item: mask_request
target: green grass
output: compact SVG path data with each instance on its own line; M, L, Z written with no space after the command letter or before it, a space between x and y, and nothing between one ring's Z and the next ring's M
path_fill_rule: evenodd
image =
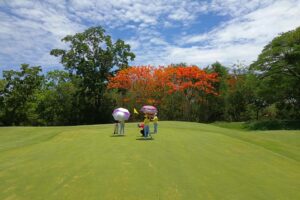
M300 130L300 120L262 120L260 121L238 122L229 122L231 123L225 122L216 122L212 123L213 125L225 128L227 128L239 130Z
M141 140L135 123L126 124L126 137L112 137L113 125L82 126L72 127L50 127L44 128L22 127L0 128L0 200L23 199L33 200L38 199L56 200L61 199L110 199L168 199L172 200L179 199L235 199L239 200L252 199L300 199L300 131L245 131L219 127L212 125L184 122L159 122L159 133L155 135L153 140Z
M239 130L247 130L245 122L225 122L219 121L221 122L215 122L211 124L219 127L220 127L232 129Z

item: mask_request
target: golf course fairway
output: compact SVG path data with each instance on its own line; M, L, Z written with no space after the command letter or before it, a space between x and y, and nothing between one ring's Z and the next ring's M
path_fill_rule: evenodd
M227 200L263 199L270 200L279 199L296 200L300 199L300 131L244 131L218 127L213 125L187 122L160 122L158 132L151 140L145 140L141 138L136 123L127 123L125 127L125 136L112 136L114 124L86 126L54 127L0 127L0 200L24 199L33 200L56 200L60 199L81 200L86 199L105 200L124 199L133 200L137 199L150 200L168 199L172 200L181 199L201 199L205 200L214 199Z

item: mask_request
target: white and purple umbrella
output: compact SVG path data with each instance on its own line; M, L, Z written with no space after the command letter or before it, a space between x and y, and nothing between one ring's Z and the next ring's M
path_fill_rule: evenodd
M115 120L120 121L128 120L130 116L130 113L127 109L123 108L118 108L114 110L112 114Z
M156 107L150 105L146 105L142 107L141 110L142 112L146 114L146 113L149 114L154 114L158 112Z

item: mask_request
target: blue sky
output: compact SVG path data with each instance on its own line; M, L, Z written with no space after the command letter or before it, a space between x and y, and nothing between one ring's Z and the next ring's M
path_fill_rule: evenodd
M265 45L280 33L295 29L300 25L300 0L212 0L208 1L180 0L156 0L152 1L138 0L33 0L0 0L0 71L8 69L17 69L21 63L25 63L42 66L44 71L55 69L62 69L58 59L49 55L50 50L54 48L67 48L67 45L60 41L65 35L81 32L91 26L102 26L115 40L119 38L124 40L131 45L136 58L130 65L165 65L182 62L193 64L203 67L218 61L229 67L236 63L242 63L247 65L254 61Z

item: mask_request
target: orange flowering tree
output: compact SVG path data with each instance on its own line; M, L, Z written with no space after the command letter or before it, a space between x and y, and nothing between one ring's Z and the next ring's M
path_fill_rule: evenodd
M213 83L217 81L217 74L215 73L210 73L210 74L201 69L196 66L191 66L189 67L169 67L165 70L167 73L169 77L167 85L169 86L169 91L168 89L169 94L173 93L174 92L182 92L185 96L189 97L197 95L194 93L200 92L200 91L207 94L212 94L217 95L217 94L214 90Z
M180 66L157 67L149 66L134 66L122 70L117 73L116 76L109 78L108 89L115 89L119 95L116 102L122 107L125 103L129 108L134 106L138 107L144 104L151 104L159 107L163 104L165 99L168 98L174 94L182 96L186 101L189 104L201 99L201 95L206 94L218 95L214 90L213 83L218 81L216 73L208 73L195 66L182 67Z
M130 67L122 70L118 72L116 76L109 79L108 89L117 89L121 94L121 101L126 103L130 101L133 101L139 104L152 104L157 105L161 96L163 92L161 90L163 87L162 83L163 78L162 69L157 69L151 66L142 66L140 67Z

